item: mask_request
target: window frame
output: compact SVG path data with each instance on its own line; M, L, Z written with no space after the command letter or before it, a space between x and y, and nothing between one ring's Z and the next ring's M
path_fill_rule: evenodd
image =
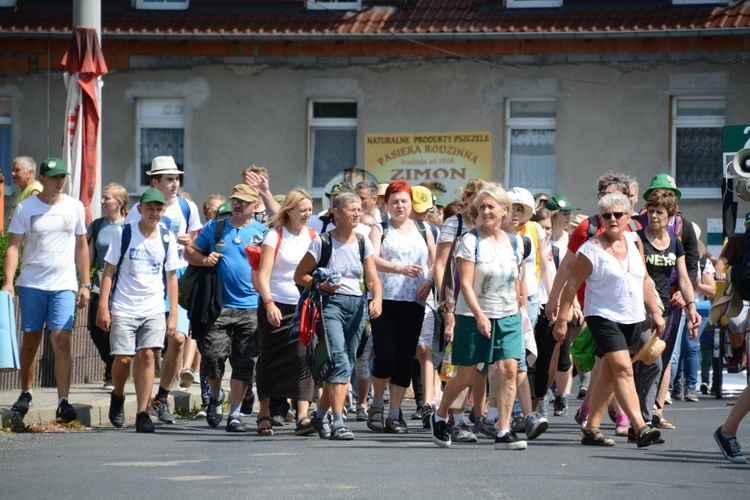
M510 98L506 99L505 108L505 145L504 158L505 162L504 185L511 187L510 183L511 175L511 147L512 131L517 129L528 130L552 130L557 131L557 117L551 118L515 118L511 116L511 109L512 103L523 102L553 102L557 112L557 99L553 98L537 97L539 98ZM554 194L556 186L554 182L556 174L556 164L555 167L555 175L552 176L553 180L553 184L550 189Z
M307 139L308 143L307 166L307 182L308 190L312 198L316 199L325 197L325 186L317 187L313 186L314 172L315 137L313 132L317 129L354 129L356 135L358 125L359 107L358 101L353 99L308 99L307 126ZM354 104L357 108L357 118L314 118L314 105L323 103L337 103ZM358 140L355 138L355 155L356 157L357 144Z
M169 10L188 10L189 8L190 0L135 0L134 5L136 10L156 10L160 11Z
M0 101L7 101L10 112L8 117L0 115L0 128L7 128L10 134L9 147L9 155L7 167L8 169L7 176L5 171L3 171L4 181L4 196L13 196L13 181L10 173L12 169L13 153L12 154L13 132L12 101L10 97L0 97ZM5 158L0 158L5 165ZM3 221L0 221L0 228L2 228Z
M361 10L362 6L362 1L360 0L347 1L331 0L305 0L306 10Z
M673 96L671 100L671 105L670 116L671 120L670 129L670 163L671 175L674 179L678 178L676 171L677 169L676 159L677 155L677 128L689 128L708 127L721 129L726 123L726 96L716 95L709 96ZM715 100L720 99L725 102L725 115L721 117L715 116L708 116L704 117L694 116L687 117L683 116L677 116L678 102L682 101L711 100ZM696 188L678 186L682 194L682 199L717 199L721 198L721 186ZM723 166L719 165L717 160L717 169L721 168L723 173Z
M540 8L555 8L563 6L563 0L506 0L506 8L510 9L521 8L529 8L533 9Z
M141 184L141 168L142 164L141 157L141 129L148 129L164 128L171 129L182 129L183 133L183 172L187 171L187 162L188 138L185 115L185 99L181 97L139 97L135 99L135 118L134 122L135 130L135 165L133 177L133 184L135 191L130 194L140 195L150 186ZM145 107L146 103L179 104L183 107L179 119L164 116L158 117L145 117L141 116L141 106ZM185 174L181 175L181 187L183 184Z

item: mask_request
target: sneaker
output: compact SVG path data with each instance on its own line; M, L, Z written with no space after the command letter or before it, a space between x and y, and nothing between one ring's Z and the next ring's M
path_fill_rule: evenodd
M368 416L366 407L357 407L356 410L356 421L367 421Z
M500 437L495 437L495 442L494 446L496 450L522 450L527 449L527 442L524 440L519 440L517 436L514 431L508 431L504 436Z
M667 392L665 399L665 404L667 405L671 405L672 403L672 398L670 392Z
M223 419L223 410L222 406L225 398L225 394L222 388L221 390L219 399L210 398L207 410L206 420L209 426L216 428L220 425Z
M748 463L747 459L742 454L740 444L735 435L727 438L721 433L722 426L719 426L714 433L714 437L724 457L733 463L744 464Z
M680 401L684 400L685 391L681 380L674 380L674 386L672 392L672 399Z
M238 433L242 433L247 432L247 426L242 422L240 418L234 417L229 417L227 423L226 432Z
M114 390L113 379L110 377L105 380L105 381L102 387L102 390L106 391L110 391Z
M588 415L585 415L582 411L580 407L576 412L574 416L574 421L575 419L576 423L583 427L587 424Z
M136 433L154 433L154 426L151 420L150 415L146 412L142 412L137 414L136 419Z
M451 433L449 433L447 423L446 421L436 421L434 413L430 420L430 424L433 441L437 446L444 448L449 448L451 445Z
M475 433L479 432L482 437L495 438L498 432L497 421L490 423L486 423L486 417L478 420L475 424L474 429Z
M546 394L545 397L541 399L538 403L536 408L536 412L541 416L546 418L548 415L548 398Z
M515 433L520 433L525 432L525 420L523 415L517 415L512 419L511 426L511 431Z
M285 416L279 415L274 415L270 417L272 427L273 426L280 427L286 425L286 421Z
M700 386L700 392L704 395L708 395L709 393L709 387L707 383L706 382L702 382Z
M554 416L563 416L567 415L568 407L567 400L567 396L560 396L556 395L554 402L554 410L553 412ZM546 418L546 415L539 415Z
M534 413L530 413L532 414L527 415L524 422L525 430L526 435L527 439L532 440L536 438L547 430L548 426L548 422L546 418L539 417Z
M331 417L328 413L324 419L321 419L314 415L312 418L312 423L313 427L317 430L320 438L323 439L329 439L331 436Z
M180 381L179 386L182 388L187 389L191 386L195 379L195 376L193 372L190 368L183 368L180 373Z
M119 428L123 427L125 420L124 410L125 396L118 397L112 391L110 399L110 404L108 416L110 421L114 427Z
M693 387L688 386L685 390L684 396L684 400L690 402L698 402L698 398L697 396L696 389Z
M17 401L12 405L11 411L17 414L22 418L28 413L31 404L32 396L30 392L26 391L22 391Z
M74 407L69 403L67 399L63 399L59 405L56 411L56 422L61 423L69 423L73 421L77 418L77 413Z
M344 424L339 426L331 429L330 436L330 440L354 440L354 435Z
M420 418L422 422L423 428L427 429L430 425L429 423L432 416L435 410L433 406L426 403L421 409L420 414Z
M154 399L152 408L154 412L160 421L164 423L171 424L175 424L175 418L171 411L170 406L167 400L165 399L160 400Z
M252 415L255 400L254 395L250 398L244 398L241 404L240 411L240 415L248 417Z
M581 400L585 398L588 390L587 386L583 385L582 385L579 390L577 395L577 399Z
M207 410L208 406L209 405L205 404L199 408L195 415L196 418L203 418L207 416Z
M451 431L452 440L456 442L477 442L477 436L474 434L465 421L461 421L454 425L452 432Z
M353 394L351 390L347 390L346 396L345 399L343 411L343 415L346 416L352 409L354 405L353 400L354 402L354 399Z

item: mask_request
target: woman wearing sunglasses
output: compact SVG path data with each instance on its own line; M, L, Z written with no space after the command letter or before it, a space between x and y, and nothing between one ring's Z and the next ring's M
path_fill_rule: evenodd
M612 395L611 387L633 426L638 447L648 446L660 438L660 431L647 425L639 410L639 402L634 383L629 347L640 333L640 325L645 319L643 302L652 314L654 330L661 334L665 325L652 287L648 281L644 259L633 239L626 233L631 205L627 197L619 193L611 193L602 197L598 204L605 232L590 239L578 250L573 268L563 290L553 333L559 343L567 335L567 324L572 318L573 299L581 283L586 282L586 292L583 312L596 346L596 354L600 359L599 379L591 390L591 412L582 432L582 445L611 446L616 442L600 433L599 427Z

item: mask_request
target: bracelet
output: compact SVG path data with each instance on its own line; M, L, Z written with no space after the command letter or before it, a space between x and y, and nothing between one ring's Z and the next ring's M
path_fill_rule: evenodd
M269 299L264 301L263 300L263 305L266 306L270 305L268 304L273 304L275 303L273 299Z
M695 301L691 301L687 303L686 305L688 308L691 304L695 305L696 303Z

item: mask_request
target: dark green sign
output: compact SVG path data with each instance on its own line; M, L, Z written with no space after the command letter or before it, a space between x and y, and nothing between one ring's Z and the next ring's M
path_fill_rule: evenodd
M735 153L746 148L750 148L750 125L734 125L722 127L723 137L723 152L728 153Z

